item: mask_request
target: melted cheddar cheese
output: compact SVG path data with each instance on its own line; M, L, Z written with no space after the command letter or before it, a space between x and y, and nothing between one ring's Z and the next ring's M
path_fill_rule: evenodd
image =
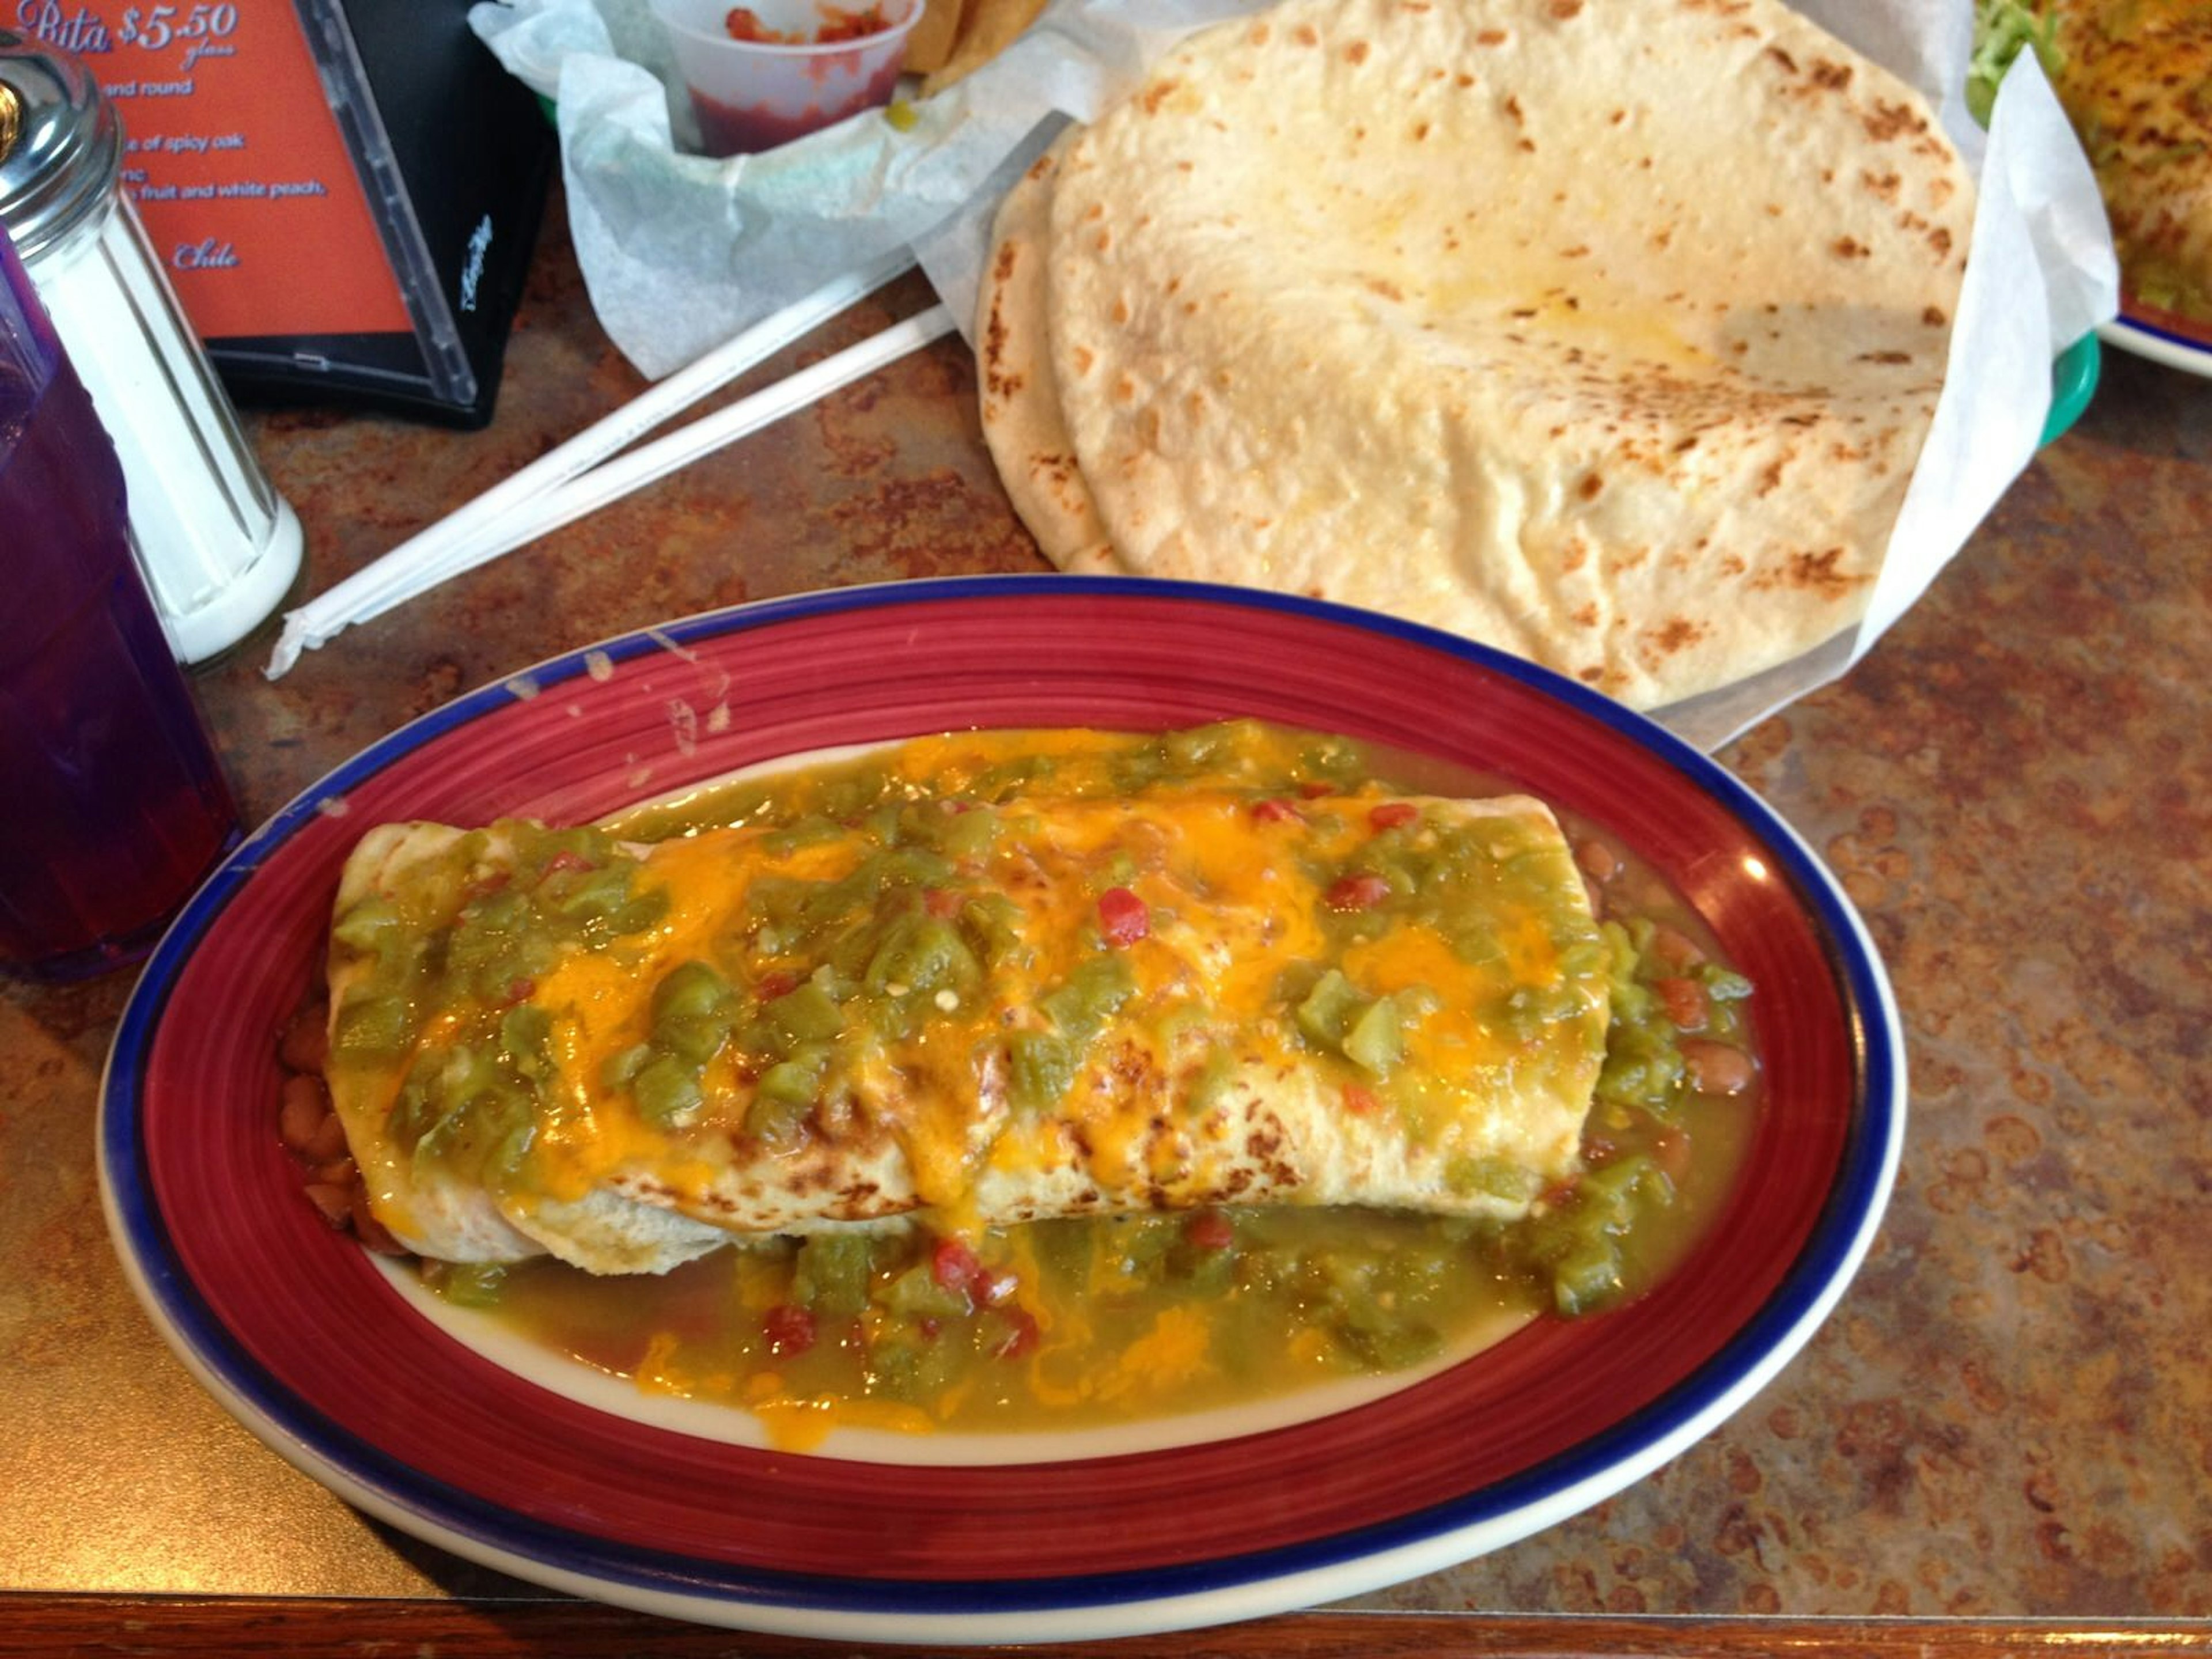
M513 1231L490 1259L546 1249L601 1272L669 1265L724 1237L878 1223L922 1210L954 1232L1057 1215L1190 1208L1221 1202L1355 1203L1465 1214L1517 1214L1545 1184L1568 1176L1603 1050L1608 963L1565 838L1538 802L1395 796L1298 771L1257 726L1176 769L1133 764L1131 740L1102 733L985 734L916 741L867 764L868 789L840 794L852 770L770 779L726 822L647 842L590 840L509 822L476 833L416 825L414 843L367 843L346 920L378 907L407 918L366 953L340 945L337 1051L368 1062L341 1095L368 1093L381 1211L395 1233L451 1260L424 1190L482 1199ZM347 1042L349 1021L399 996L398 1039L368 1049Z

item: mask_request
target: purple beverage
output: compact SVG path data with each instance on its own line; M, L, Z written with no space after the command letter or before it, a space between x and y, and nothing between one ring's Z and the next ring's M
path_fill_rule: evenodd
M115 454L3 234L0 234L0 968L51 980L84 976L142 956L183 899L238 836L237 817L216 758L126 542L124 481Z

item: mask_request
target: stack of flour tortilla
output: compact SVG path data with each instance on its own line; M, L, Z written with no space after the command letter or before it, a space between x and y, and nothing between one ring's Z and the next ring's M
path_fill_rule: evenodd
M1534 660L1640 708L1662 705L1787 661L1860 617L1940 392L1974 206L1972 177L1916 92L1774 0L1291 0L1190 37L1093 125L1070 129L1004 202L977 317L984 429L1012 499L1049 557L1062 568L1208 580L1322 597L1435 624Z

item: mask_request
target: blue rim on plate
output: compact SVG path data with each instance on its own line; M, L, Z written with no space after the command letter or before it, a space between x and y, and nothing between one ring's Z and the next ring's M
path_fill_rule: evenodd
M368 1512L464 1557L557 1589L700 1622L854 1640L969 1642L1084 1638L1217 1623L1344 1597L1460 1562L1565 1519L1686 1450L1761 1389L1818 1328L1865 1255L1893 1181L1904 1129L1904 1057L1896 1012L1875 951L1838 884L1792 830L1728 772L1649 720L1548 672L1419 625L1294 597L1133 578L960 577L834 591L738 607L622 636L477 690L381 740L303 793L245 842L191 900L150 960L118 1028L104 1081L100 1140L102 1200L129 1278L167 1340L222 1404L280 1454ZM270 1012L314 951L350 815L475 799L599 813L615 793L641 799L680 781L606 774L570 796L523 751L611 726L611 758L669 708L670 686L727 682L757 675L725 750L693 734L680 759L699 781L766 750L1008 720L1011 708L1143 726L1245 711L1269 719L1340 707L1352 736L1453 732L1435 753L1516 776L1553 767L1555 789L1649 828L1693 808L1755 853L1756 874L1710 874L1717 902L1758 921L1788 912L1814 984L1779 989L1833 1030L1768 1033L1770 1060L1801 1042L1836 1079L1826 1162L1801 1173L1786 1260L1714 1270L1711 1328L1686 1337L1656 1305L1522 1339L1368 1408L1209 1449L996 1470L899 1471L720 1447L609 1420L544 1396L419 1327L373 1270L271 1188L273 1118L242 1119L269 1047ZM434 1431L392 1419L301 1323L335 1296L331 1321L420 1347L426 1376L465 1415L478 1393L501 1392L484 1422L534 1415L550 1486L570 1476L577 1490L540 1511ZM1615 1413L1562 1404L1560 1422L1449 1468L1437 1444L1405 1472L1364 1468L1407 1428L1431 1436L1498 1376L1552 1376L1557 1354L1605 1364L1632 1340L1665 1352L1644 1395ZM974 1524L969 1555L839 1572L763 1542L775 1518L666 1488L662 1467L707 1469L802 1505ZM1017 1534L1056 1503L1135 1534L1156 1495L1194 1480L1285 1495L1323 1468L1344 1480L1301 1531L1274 1531L1193 1494L1188 1542L1127 1544L1131 1559L1090 1571L1052 1540ZM1587 768L1595 756L1638 780L1633 791ZM233 1030L202 1014L236 1008Z
M2183 330L2179 318L2155 323L2144 315L2129 311L2124 302L2120 315L2099 327L2096 336L2106 343L2131 355L2202 377L2212 377L2212 345L2200 334Z

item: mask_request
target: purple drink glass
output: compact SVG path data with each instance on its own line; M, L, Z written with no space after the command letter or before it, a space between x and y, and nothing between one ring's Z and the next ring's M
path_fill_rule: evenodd
M81 978L143 957L185 897L239 836L238 818L217 759L127 544L124 478L116 455L3 231L0 233L0 969L46 981Z

